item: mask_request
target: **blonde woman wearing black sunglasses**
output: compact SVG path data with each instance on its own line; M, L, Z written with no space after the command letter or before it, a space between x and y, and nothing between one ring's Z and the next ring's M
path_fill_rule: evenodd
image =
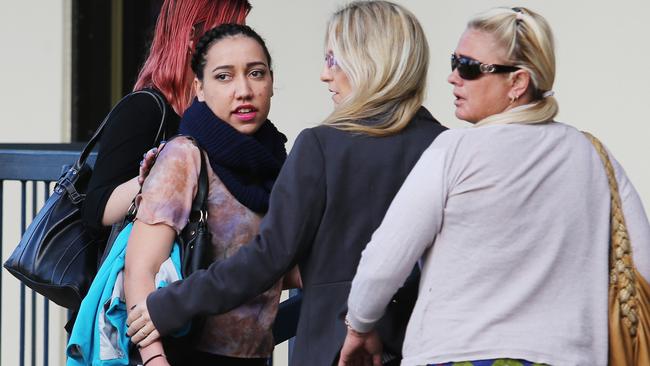
M559 109L552 90L555 74L555 58L551 30L543 17L525 8L495 8L470 20L451 59L452 72L448 79L453 86L457 117L475 124L476 128L446 131L436 139L414 167L364 251L349 295L347 321L349 327L339 365L379 364L380 343L376 342L375 323L412 267L421 257L422 273L418 299L408 325L404 344L402 365L449 365L456 361L466 365L606 365L608 361L607 303L610 232L610 195L607 177L598 154L588 139L577 129L553 120ZM643 278L650 279L650 226L639 197L620 165L612 157L636 265Z

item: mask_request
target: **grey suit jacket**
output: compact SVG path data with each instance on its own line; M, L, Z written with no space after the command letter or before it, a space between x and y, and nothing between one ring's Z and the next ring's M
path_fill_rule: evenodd
M386 137L374 137L346 132L324 125L304 130L297 138L271 193L270 208L261 225L259 235L232 256L150 295L146 301L152 320L161 334L165 335L183 327L194 316L226 312L268 289L295 265L299 265L303 283L303 302L290 365L329 366L336 359L347 331L343 321L349 291L362 251L382 219L390 203L421 154L444 128L422 107L409 125L398 134ZM399 352L408 314L396 314L389 306L385 321L377 325L386 347L393 352Z

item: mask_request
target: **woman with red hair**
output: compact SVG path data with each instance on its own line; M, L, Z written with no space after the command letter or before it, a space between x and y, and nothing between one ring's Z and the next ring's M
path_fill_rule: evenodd
M205 31L223 23L243 24L251 6L247 0L165 0L161 7L149 53L136 82L134 90L148 90L160 96L166 103L162 137L175 135L178 130L180 117L191 102L194 96L192 85L194 76L190 64L195 44ZM82 212L85 224L99 235L106 235L111 224L121 221L140 187L137 180L139 163L144 153L160 141L156 141L161 123L161 109L155 99L146 94L131 94L113 110L104 130L94 170L88 189Z

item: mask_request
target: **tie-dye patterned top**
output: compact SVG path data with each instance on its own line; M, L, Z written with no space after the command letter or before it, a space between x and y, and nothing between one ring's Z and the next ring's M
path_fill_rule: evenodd
M139 201L137 219L149 224L163 223L173 228L179 233L187 223L192 201L197 189L198 176L200 171L200 158L199 151L191 139L183 138L174 138L164 147L143 186ZM201 351L225 356L246 358L267 357L271 354L274 344L271 330L277 310L282 284L279 282L270 289L241 306L221 315L208 317L202 334L196 348ZM209 180L208 209L208 224L212 237L213 250L217 260L229 257L257 235L262 217L237 201L207 164ZM187 301L202 301L197 297ZM171 317L174 309L169 309Z

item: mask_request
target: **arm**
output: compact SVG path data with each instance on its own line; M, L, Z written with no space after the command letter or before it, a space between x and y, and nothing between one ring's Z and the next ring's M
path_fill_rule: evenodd
M139 191L156 159L158 151L162 150L165 144L164 140L159 145L148 150L145 154L140 164L138 176L131 179L126 182L121 184L114 189L105 205L104 212L102 219L102 225L108 226L120 221L129 208L133 199Z
M445 173L445 151L432 145L423 154L407 178L392 202L380 226L374 233L370 242L362 253L362 257L352 284L348 302L348 320L351 328L360 333L370 332L377 321L381 318L390 299L404 282L423 253L432 243L441 227L443 212L447 195L447 187Z
M115 108L105 126L99 145L98 155L82 210L82 217L86 225L94 229L99 230L123 218L133 198L139 189L137 182L134 178L138 175L139 162L146 151L151 148L160 124L160 111L154 99L146 94L137 94L131 96Z
M137 176L117 186L111 193L109 198L106 202L103 215L100 223L104 226L109 226L120 221L128 210L133 199L139 191L140 187L137 180Z
M140 221L135 221L128 243L125 261L124 278L124 285L127 309L144 300L148 294L155 290L155 277L162 264L169 256L175 236L175 230L164 224L151 225ZM143 361L147 360L158 354L164 354L162 342L158 340L145 347L139 349ZM141 329L139 334L130 334L134 343L138 343L141 339L148 337L155 340L159 336L153 327L146 327ZM154 363L163 365L166 359L159 357ZM141 322L145 319L138 319L134 322ZM153 359L148 365L154 364Z
M124 283L127 306L129 310L128 324L138 327L145 324L149 319L135 316L133 306L144 301L147 295L155 290L156 285L154 281L162 263L168 259L177 232L185 225L196 189L200 164L199 150L187 139L175 139L161 154L143 188L139 204L137 217L128 243L125 261ZM146 338L148 345L140 348L142 359L147 360L156 355L165 353L160 342L155 340L160 337L154 327L151 325L140 328L137 332L127 332L132 338L132 342L136 344ZM161 356L150 362L164 364L167 360Z
M297 263L310 246L319 226L325 204L324 162L319 143L311 130L305 130L298 137L290 154L277 179L271 194L269 211L262 222L259 235L251 242L241 248L231 257L214 263L206 270L196 272L182 281L178 281L149 295L147 299L147 308L154 325L161 335L165 335L184 326L190 319L197 315L220 314L238 306L269 288ZM167 316L166 309L174 309L174 317Z
M445 156L444 151L431 145L423 154L412 170L392 202L380 226L374 233L363 254L352 284L348 302L348 312L346 319L348 330L339 358L338 366L357 365L381 365L382 344L377 333L373 328L375 324L383 315L386 307L391 298L408 277L415 264L432 242L441 227L444 206L446 201Z

